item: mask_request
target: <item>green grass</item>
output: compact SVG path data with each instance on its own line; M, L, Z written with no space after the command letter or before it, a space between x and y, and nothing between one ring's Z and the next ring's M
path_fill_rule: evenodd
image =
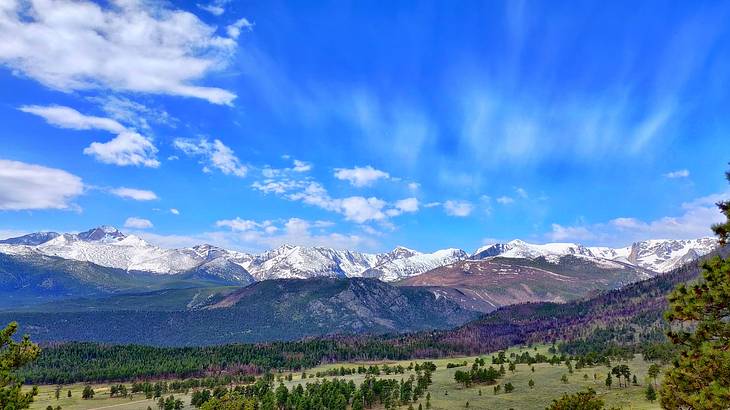
M86 410L97 409L128 410L147 409L148 406L155 410L158 410L156 400L146 400L143 393L139 393L123 398L119 397L109 398L109 384L92 384L95 394L93 399L86 400L82 399L82 391L85 384L64 385L59 400L56 400L54 394L56 386L39 386L39 394L35 399L30 408L43 410L49 405L55 407L60 405L63 410ZM189 406L190 396L182 394L173 394L176 398L180 398L185 404L187 409L192 409L195 407ZM72 397L68 399L67 394L68 389L72 391Z
M542 409L564 393L572 393L592 387L606 403L607 407L617 407L625 409L660 409L658 402L650 403L643 397L649 364L638 356L633 360L626 362L636 376L640 385L618 389L616 379L612 389L608 389L604 383L608 369L604 366L574 370L574 374L569 374L566 365L536 364L534 374L528 365L518 365L514 373L509 372L498 382L503 385L510 381L515 387L515 392L493 395L493 386L475 385L467 389L454 382L453 377L455 371L463 368L446 369L446 363L466 360L471 364L475 357L455 358L431 360L438 366L433 375L433 383L430 387L432 410L464 408L468 400L470 409ZM144 395L138 394L131 398L108 398L108 384L95 386L96 395L93 400L81 400L82 383L70 386L64 386L60 400L56 401L53 395L55 386L41 386L39 395L31 408L36 409L45 409L47 405L61 405L63 409L90 409L111 408L117 410L146 409L149 405L152 409L157 409L155 400L144 400ZM376 362L358 362L330 364L307 370L308 376L320 371L342 367L355 367L361 364L372 364ZM302 382L300 373L292 373L293 380L284 382L287 387L293 387ZM337 378L354 381L358 385L366 376L356 374ZM409 372L404 375L389 375L381 374L380 378L408 378ZM380 362L407 367L411 361ZM189 396L181 394L173 394L189 405ZM568 375L569 382L566 384L560 381L562 374ZM515 352L519 354L526 349L512 348L507 353ZM547 354L547 346L539 346L538 351ZM536 386L531 390L527 384L532 378ZM66 390L72 389L72 398L66 398ZM312 382L318 379L307 377L306 382ZM425 410L425 396L420 401ZM489 364L492 356L484 356ZM414 403L414 408L418 409L418 403ZM533 356L534 349L528 349ZM584 380L584 375L588 375L588 380ZM597 379L592 381L595 372ZM481 388L482 396L478 395Z

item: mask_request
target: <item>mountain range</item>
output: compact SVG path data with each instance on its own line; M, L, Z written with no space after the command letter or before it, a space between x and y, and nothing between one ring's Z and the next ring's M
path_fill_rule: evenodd
M452 298L464 308L485 312L506 304L530 301L562 301L574 299L594 290L610 289L662 273L708 253L715 247L715 240L710 238L687 240L653 240L638 242L623 248L591 247L570 243L532 244L519 240L482 246L472 254L453 248L424 253L400 246L386 253L367 253L329 248L285 245L259 254L252 254L204 244L186 248L163 248L149 243L136 235L127 235L112 226L102 226L80 233L39 232L0 241L0 294L4 296L0 307L34 304L54 300L173 288L237 285L242 286L265 280L280 279L309 279L319 277L346 278L373 278L403 286L428 286L437 294Z
M657 273L663 273L710 252L717 245L713 238L686 240L651 240L638 242L623 248L591 247L570 243L532 244L519 240L482 246L471 255L460 249L445 249L430 253L423 253L400 246L389 252L375 254L321 247L309 247L284 245L260 254L251 254L203 244L187 248L167 249L153 245L134 235L126 235L112 226L101 226L78 234L49 232L39 232L0 241L0 254L33 256L39 255L92 263L100 266L134 272L147 272L153 274L179 274L202 269L223 279L245 284L268 279L303 279L322 276L335 277L370 277L388 281L396 281L421 274L430 270L462 260L482 260L496 257L518 259L532 259L543 258L548 262L557 263L565 256L578 257L596 264L606 264L611 261L640 268Z
M714 239L643 241L624 248L598 248L569 243L534 245L519 240L484 246L471 254L459 249L446 249L427 254L403 247L377 254L327 248L284 245L260 254L251 254L204 244L187 248L165 249L106 225L79 233L40 232L0 241L0 306L8 320L23 320L38 333L48 332L42 339L136 342L159 336L154 344L218 343L291 339L331 334L400 332L453 327L504 306L527 302L568 302L651 278L710 252L717 246ZM105 328L88 325L96 320L114 326L126 339L107 339ZM130 328L125 324L140 321L159 324L143 331ZM175 338L182 325L191 336L190 340ZM215 338L210 335L212 323L227 323L225 329L216 329Z

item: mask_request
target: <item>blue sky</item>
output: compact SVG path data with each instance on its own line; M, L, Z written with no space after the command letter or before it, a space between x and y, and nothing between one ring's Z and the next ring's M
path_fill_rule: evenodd
M111 224L167 247L206 242L254 252L287 243L381 251L399 244L426 251L447 247L473 249L487 242L519 238L533 242L572 241L595 245L622 245L646 238L686 238L710 235L708 225L721 217L712 204L729 193L722 175L730 158L730 54L730 5L716 2L464 2L457 7L451 2L238 2L42 1L12 0L0 8L0 65L0 237L37 230L77 231L101 224Z

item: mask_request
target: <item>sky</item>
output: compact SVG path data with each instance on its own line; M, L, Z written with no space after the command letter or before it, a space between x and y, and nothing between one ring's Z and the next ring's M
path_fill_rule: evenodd
M710 237L709 224L723 219L713 204L730 193L724 174L730 159L730 5L726 2L468 1L461 2L279 1L169 1L7 0L0 3L0 207L0 238L41 230L76 232L106 223L162 246L177 247L208 243L255 253L287 243L381 252L401 245L427 252L452 246L471 251L484 244L518 238L531 242L576 242L588 245L622 246L641 239Z

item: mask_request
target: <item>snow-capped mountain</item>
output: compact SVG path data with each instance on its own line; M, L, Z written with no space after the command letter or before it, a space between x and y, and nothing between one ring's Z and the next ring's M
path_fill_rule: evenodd
M487 257L498 256L512 258L524 258L533 259L539 257L545 257L549 260L559 256L572 255L594 256L590 250L582 245L571 243L530 244L520 240L514 240L504 244L493 244L481 247L473 255L473 259L483 259Z
M519 240L515 240L505 243L491 244L478 248L470 259L482 259L494 257L536 259L542 257L551 262L556 263L563 257L569 255L592 259L597 263L605 263L611 261L624 263L640 267L658 273L666 272L709 253L717 247L717 241L713 237L687 240L650 240L633 243L629 246L620 248L598 247L588 247L573 243L560 243L532 244Z
M17 245L26 245L33 246L41 244L46 242L59 236L59 234L55 232L38 232L25 235L19 237L0 240L0 244Z
M368 277L375 277L385 281L395 281L420 274L445 265L467 258L468 255L463 250L451 248L441 250L428 254L418 252L409 250L409 254L401 253L408 256L388 259L365 271L362 275ZM400 248L396 248L393 252L397 252Z
M267 279L327 277L372 277L387 281L396 281L414 276L466 259L479 260L497 257L527 259L543 258L550 263L573 263L565 257L577 257L593 266L620 268L620 264L660 273L671 269L708 253L716 246L715 240L710 238L691 240L654 240L639 242L623 248L589 247L573 243L530 244L520 240L483 246L470 256L460 249L445 249L430 253L423 253L403 247L397 247L389 252L375 254L321 247L311 247L284 245L260 254L249 254L205 244L187 248L169 249L156 246L134 235L126 235L113 227L102 226L78 234L47 232L41 232L0 241L0 253L25 257L57 257L66 260L88 262L101 266L125 271L167 275L190 274L194 277L215 278L230 282L246 284Z
M253 257L247 268L257 280L285 278L308 278L322 276L345 277L357 277L362 272L375 264L377 260L377 255L320 247L308 247L284 245L283 246Z
M676 267L696 259L707 254L717 247L717 240L713 238L699 238L701 239L683 240L651 240L634 243L628 250L626 258L628 262L658 272L666 272ZM627 252L623 248L622 252Z
M0 253L30 256L34 254L92 263L102 266L134 272L146 272L154 274L170 274L193 273L246 283L269 279L296 278L303 279L322 276L335 277L359 277L364 275L390 281L422 273L433 268L465 258L467 254L462 250L448 249L426 254L403 247L397 247L390 252L374 254L320 247L309 247L285 245L257 255L229 250L206 244L189 248L167 249L153 245L134 235L125 235L114 227L103 226L77 234L46 232L0 241Z

